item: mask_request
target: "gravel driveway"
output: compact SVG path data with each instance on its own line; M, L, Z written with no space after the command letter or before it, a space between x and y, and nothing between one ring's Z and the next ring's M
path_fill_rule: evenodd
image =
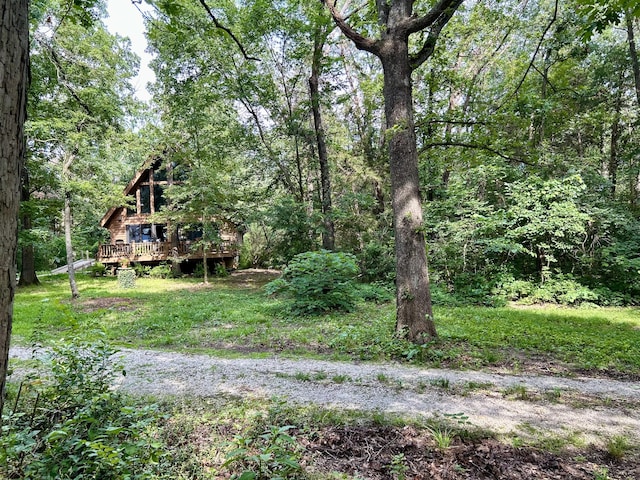
M276 396L301 405L312 403L331 408L372 411L425 417L463 412L474 425L502 433L531 428L563 435L580 432L589 440L620 434L640 439L640 385L636 383L594 378L569 378L533 375L514 375L435 369L424 369L393 364L362 364L311 360L267 359L225 359L206 356L157 351L124 349L118 355L128 374L118 380L117 387L134 394L148 395L269 397ZM17 347L11 350L11 357L30 358L31 350Z

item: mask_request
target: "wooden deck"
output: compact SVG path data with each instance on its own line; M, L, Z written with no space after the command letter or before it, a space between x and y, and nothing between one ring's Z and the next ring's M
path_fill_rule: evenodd
M141 243L129 243L107 244L100 245L98 252L98 261L106 265L119 263L127 258L130 262L143 263L153 263L167 261L177 257L181 260L199 259L203 259L203 250L194 246L191 242L179 242L175 247L169 242L143 242ZM235 257L238 253L237 245L231 242L222 242L222 243L207 250L207 258L230 258Z

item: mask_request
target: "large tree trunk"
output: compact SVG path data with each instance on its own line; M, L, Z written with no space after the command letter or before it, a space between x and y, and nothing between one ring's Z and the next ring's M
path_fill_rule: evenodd
M31 239L27 239L26 243L21 247L21 267L18 285L21 286L37 285L40 283L37 277L35 267L35 256L34 247ZM31 213L26 206L30 200L30 185L28 171L25 165L22 172L21 197L22 206L26 207L21 216L21 226L22 232L29 232L32 227L32 222Z
M437 335L433 319L423 222L419 183L418 162L412 100L411 70L406 39L386 39L381 55L384 72L384 92L386 123L389 149L395 241L396 267L397 331L413 342L421 343Z
M419 188L418 161L413 113L411 75L413 70L426 62L433 53L440 33L464 0L440 0L431 6L429 11L421 16L413 12L414 0L376 1L380 37L374 39L364 36L348 24L344 16L338 12L335 1L326 3L337 26L358 48L376 55L382 62L384 73L384 95L387 132L386 137L389 147L396 254L396 264L397 330L413 342L421 343L437 335L433 319ZM427 31L428 35L423 36L422 46L414 55L409 55L409 38L411 34Z
M322 244L324 249L329 250L335 250L335 235L334 224L332 216L331 182L330 177L329 162L320 107L319 94L319 79L321 67L322 50L326 33L317 28L314 38L314 45L311 76L308 81L310 90L311 103L320 169L321 195L321 204L323 219L324 229L322 233Z
M26 116L26 96L28 77L28 0L0 0L0 84L0 171L0 415L3 408L13 314L13 302L16 283L16 259L21 170L24 152L24 123Z

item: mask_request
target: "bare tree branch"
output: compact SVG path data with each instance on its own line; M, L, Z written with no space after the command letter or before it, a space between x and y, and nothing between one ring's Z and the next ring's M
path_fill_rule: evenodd
M450 18L458 7L462 4L464 0L440 0L437 4L433 6L428 13L421 17L411 16L406 25L406 30L409 34L421 31L433 25L447 10L452 9L452 11L448 14L448 18Z
M205 0L200 0L201 5L205 8L210 17L217 28L222 30L228 34L236 44L245 58L247 60L260 61L260 59L255 57L249 56L241 43L238 39L233 33L230 29L220 23L210 8L207 4Z
M425 144L422 146L421 151L424 151L429 148L440 147L460 147L467 148L484 150L494 154L512 163L520 163L533 166L534 164L521 158L512 157L497 150L489 146L480 144L451 141L445 142L437 142Z
M69 93L76 101L85 112L88 115L92 117L94 116L93 112L89 106L79 96L73 87L69 82L64 68L59 58L52 45L51 45L34 36L36 42L48 52L52 62L56 68L58 79L61 85L65 87Z
M440 124L461 125L465 126L480 125L487 125L491 123L483 121L473 121L441 119L430 119L432 120L419 121L415 123L416 127L425 126L423 125Z
M424 43L420 51L416 54L412 56L410 61L411 67L414 70L424 63L433 53L441 31L451 18L457 9L463 2L465 0L449 0L449 6L442 11L432 25L427 38ZM441 0L438 4L446 2L445 0Z
M555 0L554 7L554 11L552 16L543 33L540 38L533 55L525 72L513 92L505 97L502 102L495 110L496 111L500 110L506 103L509 100L516 94L522 86L530 70L534 67L534 63L539 52L543 42L548 32L557 19L558 9L558 0Z
M337 0L321 0L327 7L335 23L347 38L354 42L357 48L361 50L367 51L379 57L379 46L377 42L360 34L349 25L342 13L338 11L336 4Z

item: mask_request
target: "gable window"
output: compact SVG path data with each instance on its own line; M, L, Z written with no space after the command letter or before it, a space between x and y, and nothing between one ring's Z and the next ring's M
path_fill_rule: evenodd
M163 189L162 185L154 184L154 211L156 212L160 211L161 207L165 205L166 203L163 193Z
M149 185L142 185L140 188L140 214L147 214L151 213L151 208L150 189Z

